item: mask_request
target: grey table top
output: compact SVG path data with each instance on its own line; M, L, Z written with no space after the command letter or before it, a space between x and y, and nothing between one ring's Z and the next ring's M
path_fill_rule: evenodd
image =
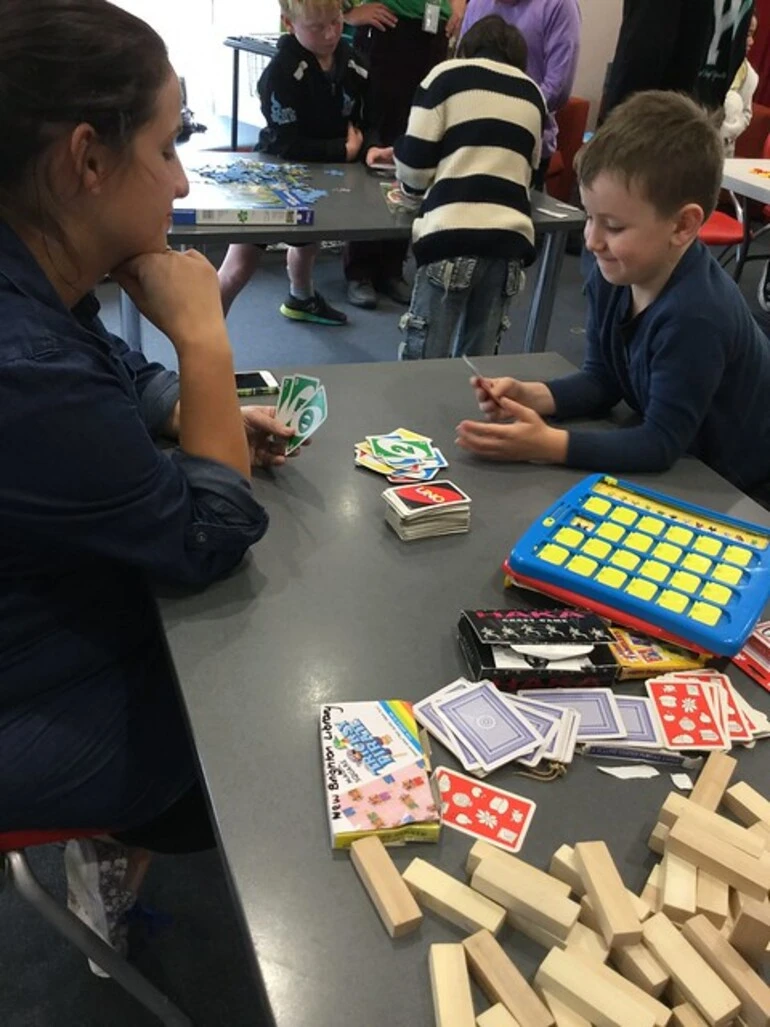
M267 998L278 1027L339 1027L339 1023L386 1023L423 1027L433 1024L427 961L428 943L460 940L460 932L429 913L417 933L394 942L387 937L345 853L331 853L323 795L317 708L324 701L389 698L418 699L465 672L453 630L461 607L506 606L499 564L534 517L583 475L562 468L484 464L453 447L454 425L475 412L465 369L458 361L326 366L316 369L328 392L330 416L311 448L273 478L259 476L254 488L272 516L269 533L235 574L197 595L159 598L161 614L207 786L236 903L258 959ZM670 783L667 773L646 782L620 782L598 773L593 762L577 757L565 778L553 783L534 782L502 767L491 781L535 800L538 805L522 856L543 867L559 844L594 838L606 839L629 886L639 890L653 861L645 842ZM403 425L432 436L451 461L446 474L473 497L472 526L468 535L402 544L383 521L382 479L353 465L353 442ZM701 464L686 458L667 474L637 478L685 499L768 525L770 516ZM401 869L417 854L459 876L472 839L446 828L438 845L413 845L393 852ZM514 373L524 378L553 377L572 369L560 356L551 353L479 360L489 374ZM525 974L530 975L546 953L506 927L500 941ZM740 753L740 777L766 787L766 742ZM770 713L770 696L736 672L734 678L752 703ZM456 765L436 742L433 764Z
M170 233L170 243L204 244L218 241L261 242L309 242L331 239L382 239L404 237L410 235L412 217L405 213L391 214L382 195L381 182L389 180L371 172L360 162L349 164L308 164L310 175L309 188L327 190L328 195L318 200L314 206L315 216L313 225L285 227L248 225L218 226L174 225ZM569 230L583 225L585 219L582 211L543 194L532 193L533 220L538 232L545 233ZM235 157L261 159L273 163L279 163L277 158L266 155L208 151L196 151L185 158L186 168L191 169L207 164L226 164ZM327 174L330 170L343 172L342 176Z

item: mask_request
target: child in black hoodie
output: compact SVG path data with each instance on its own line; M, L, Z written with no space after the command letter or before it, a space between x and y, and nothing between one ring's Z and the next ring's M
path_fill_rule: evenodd
M279 39L278 51L260 78L258 89L266 126L261 132L256 149L294 162L353 162L371 149L371 140L364 140L368 72L347 42L341 38L343 25L341 0L281 0L282 13L292 32ZM312 273L318 246L311 244L289 247L286 260L291 291L279 310L289 319L331 325L346 324L347 316L329 305L313 286ZM231 244L219 273L223 304L226 312L259 263L260 248L247 244ZM374 147L373 156L381 153Z

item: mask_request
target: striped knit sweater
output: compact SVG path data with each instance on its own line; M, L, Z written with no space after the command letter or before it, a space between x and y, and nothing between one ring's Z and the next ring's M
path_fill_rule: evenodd
M542 128L547 110L539 88L526 74L507 64L484 58L448 60L436 66L420 85L412 107L406 134L395 143L396 172L405 194L423 200L413 227L413 249L418 265L459 256L518 258L529 264L534 258L534 235L529 198L530 177L540 161Z

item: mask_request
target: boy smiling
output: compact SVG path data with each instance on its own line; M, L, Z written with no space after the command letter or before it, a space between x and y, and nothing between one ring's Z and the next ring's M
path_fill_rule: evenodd
M723 152L719 134L706 112L681 94L651 91L635 95L615 109L576 159L576 166L587 217L584 241L597 260L587 282L587 352L581 371L548 383L523 383L510 378L474 381L480 406L492 423L465 421L457 428L459 446L496 460L540 460L596 471L663 471L686 453L693 454L744 491L755 491L770 483L770 345L757 326L737 286L698 239L698 230L715 205L721 181ZM607 432L550 425L543 418L598 417L624 399L641 417L637 426Z

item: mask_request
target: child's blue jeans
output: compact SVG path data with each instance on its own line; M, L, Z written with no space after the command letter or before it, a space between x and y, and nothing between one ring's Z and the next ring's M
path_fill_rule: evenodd
M405 337L399 351L399 358L407 360L482 355L493 355L497 352L502 334L509 325L507 313L512 297L518 293L524 280L521 262L515 259L478 257L471 256L454 258L419 266L415 278L410 308L399 323Z

